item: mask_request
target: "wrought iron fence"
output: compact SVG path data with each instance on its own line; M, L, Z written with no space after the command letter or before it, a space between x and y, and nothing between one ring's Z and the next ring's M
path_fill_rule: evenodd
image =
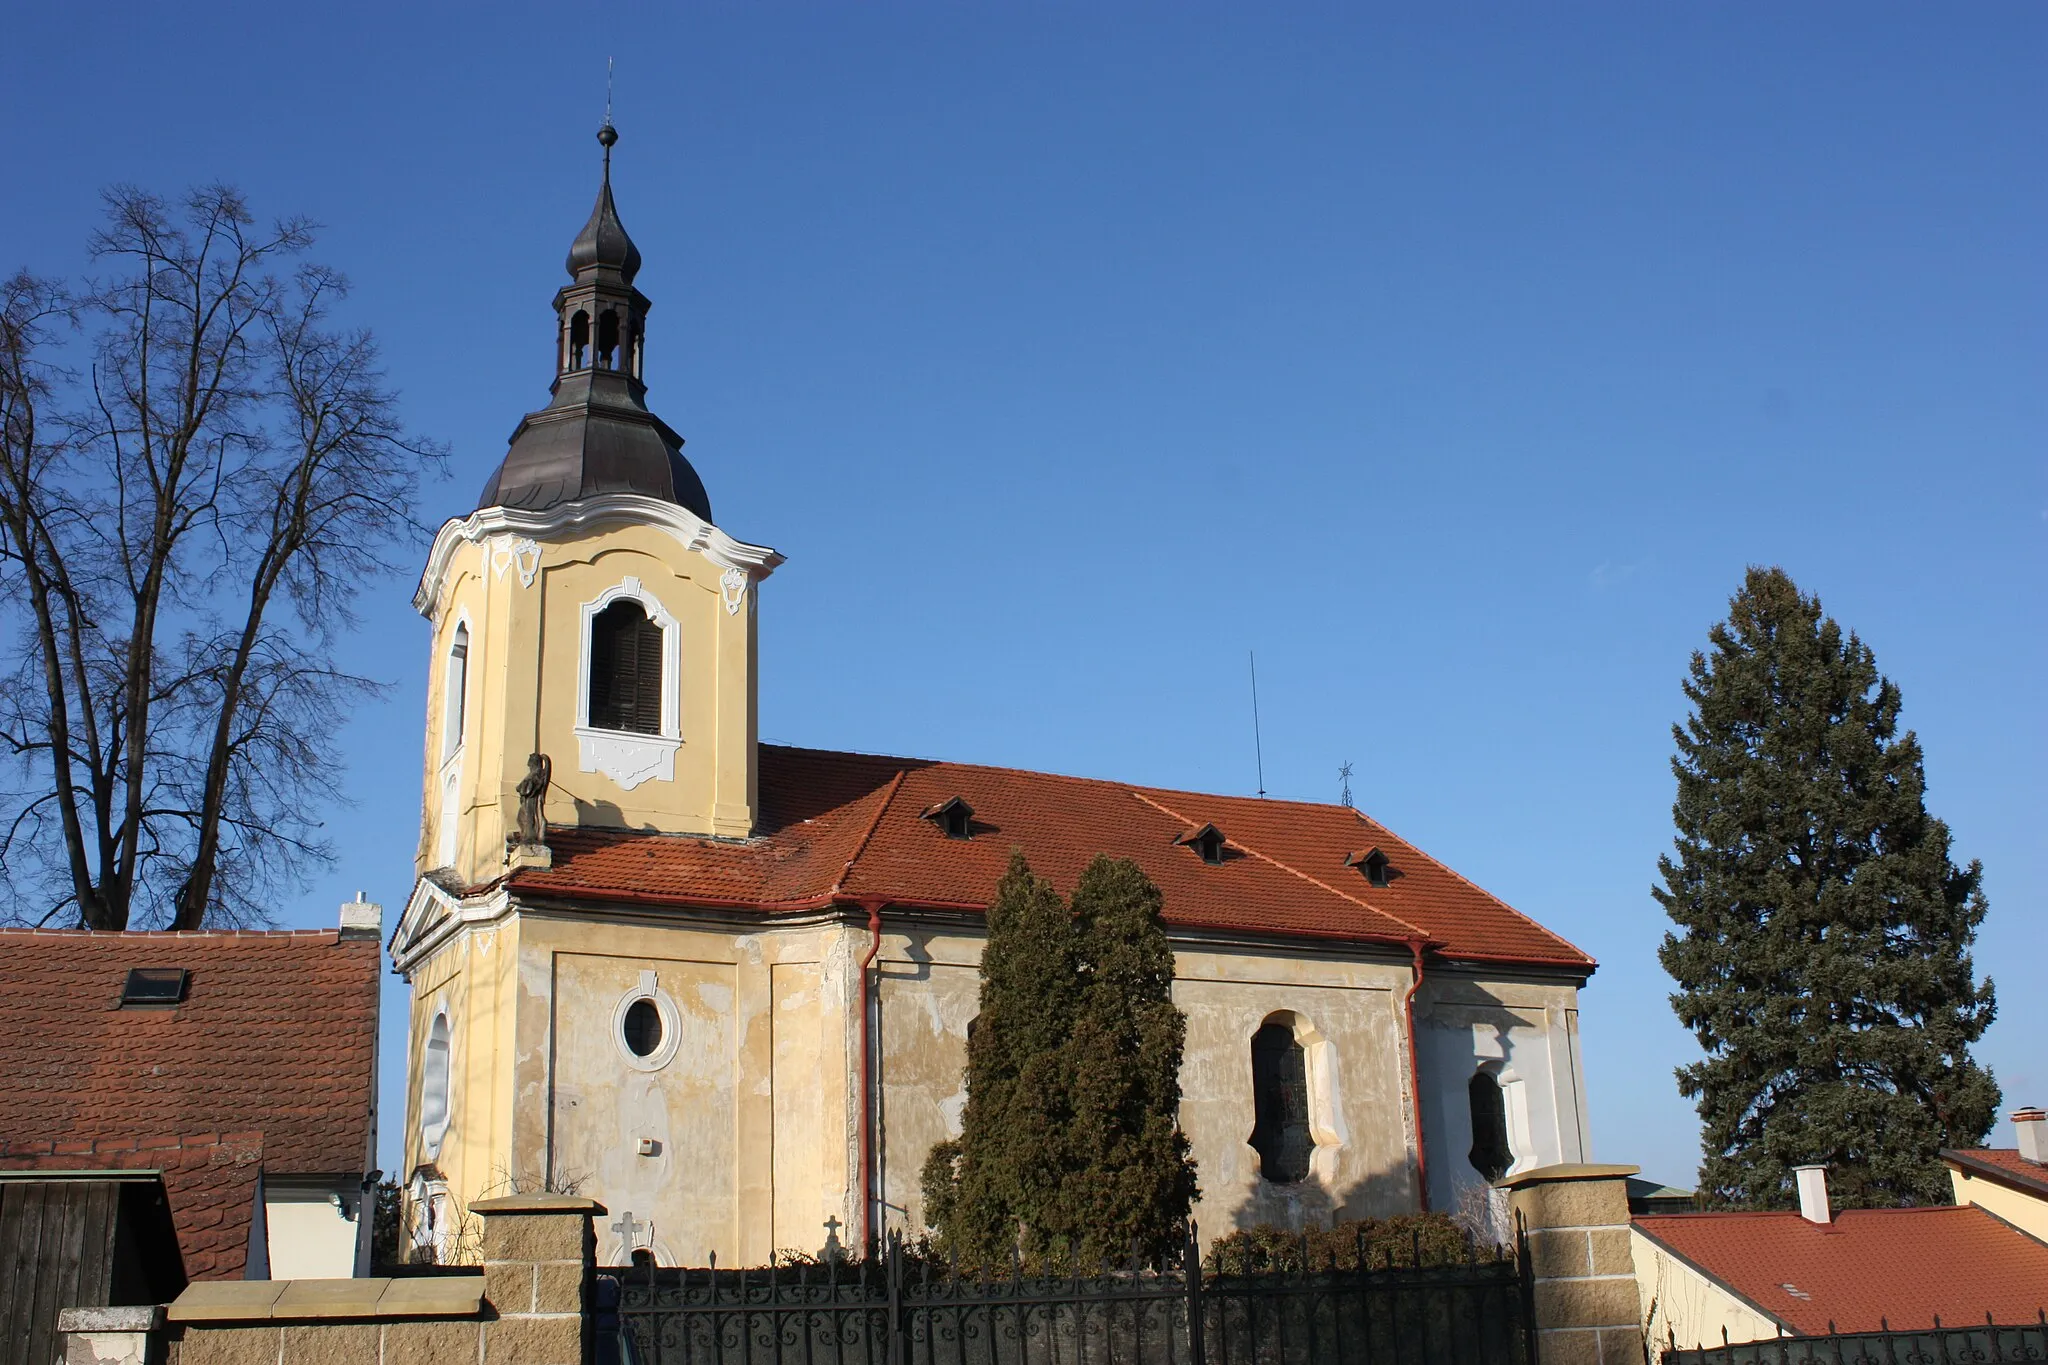
M598 1365L1323 1365L1535 1365L1534 1331L1525 1254L1467 1264L1234 1275L1204 1274L1193 1237L1167 1264L1103 1266L1091 1273L981 1278L907 1253L899 1241L868 1263L785 1266L739 1271L634 1267L596 1273Z
M1962 1327L1944 1326L1937 1316L1931 1329L1915 1331L1886 1329L1876 1332L1781 1338L1687 1350L1667 1349L1661 1356L1662 1365L1971 1365L1994 1362L2048 1361L2048 1312L2040 1312L2035 1323L1997 1325L1988 1314L1983 1325Z

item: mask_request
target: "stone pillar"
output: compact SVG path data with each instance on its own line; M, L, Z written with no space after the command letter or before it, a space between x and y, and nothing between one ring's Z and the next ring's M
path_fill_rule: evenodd
M507 1196L470 1203L468 1209L483 1221L485 1296L497 1316L484 1324L484 1359L495 1365L583 1365L588 1330L586 1298L595 1256L593 1220L607 1211L595 1200L572 1196L540 1194Z
M1503 1179L1512 1211L1526 1235L1533 1280L1540 1365L1642 1365L1644 1350L1631 1246L1625 1182L1639 1167L1574 1163L1537 1168Z
M64 1340L62 1365L155 1365L162 1357L160 1331L165 1321L165 1309L159 1305L72 1308L60 1310L57 1327Z

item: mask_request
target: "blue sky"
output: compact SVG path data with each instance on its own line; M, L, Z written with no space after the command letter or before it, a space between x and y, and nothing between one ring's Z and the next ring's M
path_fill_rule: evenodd
M765 737L1249 793L1255 785L1245 654L1258 651L1267 789L1333 801L1347 759L1360 806L1601 959L1581 1005L1597 1155L1689 1183L1698 1131L1670 1073L1694 1055L1653 954L1666 922L1647 892L1670 836L1668 755L1686 661L1752 561L1780 563L1876 649L1927 749L1931 806L1985 869L1992 909L1977 955L2001 985L2001 1017L1981 1048L2014 1103L2048 1101L2041 953L2048 393L2048 199L2040 172L2048 11L2039 6L1250 5L176 6L13 7L0 53L0 113L10 131L0 267L76 272L103 184L233 180L266 212L306 212L326 225L320 255L355 278L351 315L377 329L412 422L457 452L432 514L466 513L520 414L545 400L559 263L594 194L605 57L617 57L617 198L646 259L651 402L685 437L724 528L790 556L764 593L761 705ZM351 805L332 816L341 863L278 908L284 924L325 924L358 886L397 912L415 848L426 636L404 579L374 586L349 663L395 686L349 728ZM395 1135L404 1097L387 1084L385 1130Z

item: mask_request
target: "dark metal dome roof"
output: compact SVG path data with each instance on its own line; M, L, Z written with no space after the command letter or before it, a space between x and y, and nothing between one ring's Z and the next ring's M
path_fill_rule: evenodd
M503 506L539 510L603 493L636 493L678 503L709 523L713 520L708 495L699 476L682 454L683 439L643 405L633 391L642 386L622 374L599 371L563 376L550 406L525 416L515 431L505 459L483 489L478 507Z

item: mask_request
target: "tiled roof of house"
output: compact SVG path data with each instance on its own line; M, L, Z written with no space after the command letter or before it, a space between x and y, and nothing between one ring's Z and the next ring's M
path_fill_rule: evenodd
M1942 1158L1970 1175L1998 1180L2042 1194L2048 1194L2048 1166L2026 1159L2015 1149L1959 1149L1941 1151Z
M254 1132L82 1142L0 1143L0 1170L71 1171L85 1170L160 1171L186 1275L189 1280L236 1279L244 1277L258 1180L264 1158L262 1134Z
M745 843L589 829L552 830L553 867L512 873L515 891L575 899L726 906L772 912L870 900L914 908L979 910L989 903L1013 847L1022 848L1035 871L1068 889L1097 852L1133 859L1161 887L1169 924L1190 928L1403 945L1422 940L1446 957L1550 965L1590 972L1589 956L1350 807L1170 791L1013 769L763 745L759 748L761 834ZM972 839L949 839L925 813L957 796L972 808ZM1209 823L1229 840L1222 863L1212 865L1176 840ZM1389 859L1388 885L1380 888L1346 858L1376 847Z
M377 939L326 932L91 933L80 931L0 931L0 1164L39 1169L162 1168L191 1277L241 1273L256 1170L277 1174L349 1174L369 1169L381 952ZM182 968L188 973L184 999L174 1006L121 1006L126 974L135 967Z
M1931 1327L1936 1314L1948 1324L1985 1321L1987 1312L1999 1323L2033 1322L2048 1302L2048 1247L1978 1207L1963 1206L1841 1211L1826 1226L1809 1222L1797 1212L1734 1212L1645 1216L1634 1219L1634 1227L1797 1334L1876 1331L1886 1322L1893 1328L1915 1330Z

